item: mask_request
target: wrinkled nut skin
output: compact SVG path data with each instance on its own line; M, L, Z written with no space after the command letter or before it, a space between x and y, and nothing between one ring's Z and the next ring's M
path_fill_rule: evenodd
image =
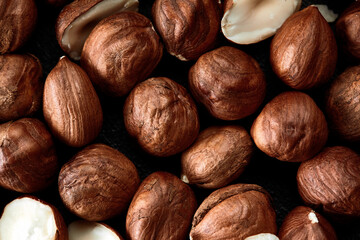
M164 0L156 0L153 5L152 9L152 13L154 24L163 41L168 52L182 61L195 60L202 54L214 47L220 28L221 8L218 1L208 0L192 0L188 1Z
M260 186L252 184L235 184L217 190L210 194L201 204L193 217L192 228L190 232L190 238L193 240L205 239L210 240L222 239L241 240L260 233L269 233L276 234L277 230L276 221L276 215L272 205L270 195Z
M360 37L359 39L360 31L360 1L354 1L340 16L336 23L336 33L338 37L340 47L349 55L358 60L360 60Z
M348 219L360 217L360 156L349 148L340 146L326 148L315 157L301 164L298 170L297 179L298 190L305 203L315 208L322 208L325 213L334 217L334 219Z
M195 196L191 188L174 175L166 172L155 172L148 176L140 185L130 205L126 218L126 230L128 239L155 239L164 240L168 239L177 240L186 240L193 215L196 209L197 205Z
M320 151L326 143L328 136L328 129L326 120L324 115L310 96L301 92L290 91L281 93L269 102L263 109L259 115L254 121L250 131L252 137L257 147L269 156L276 158L281 161L298 162L304 161L312 157Z
M102 221L113 217L123 212L128 206L140 183L140 181L137 170L133 163L124 155L118 151L110 147L103 144L93 144L82 150L61 168L58 181L59 191L60 197L67 208L73 213L80 217L89 221Z
M66 144L73 147L81 147L93 141L98 135L101 129L103 120L102 110L99 99L92 85L90 80L84 71L79 66L72 62L66 57L62 57L57 64L51 71L47 77L45 82L43 100L43 113L46 121L54 136Z
M12 52L23 46L28 39L35 28L36 23L37 19L37 8L35 4L34 0L12 0L10 1L4 0L0 2L0 54Z
M184 87L172 80L164 77L158 77L156 78L151 78L137 85L131 92L125 101L123 113L125 126L128 132L132 137L136 138L141 147L150 154L163 157L169 156L183 151L193 143L199 132L199 121L198 112L195 104Z
M5 54L0 56L0 122L3 122L17 119L21 117L30 116L39 109L42 101L43 83L41 80L42 72L42 67L39 60L35 56L28 54L21 55L15 54Z
M360 110L358 107L360 103L360 66L355 66L347 69L333 81L326 95L326 111L329 122L330 129L334 130L335 133L343 139L354 142L360 140Z
M92 82L104 92L109 95L118 97L126 94L139 82L145 80L148 76L155 68L161 59L163 51L163 47L159 37L155 31L150 20L141 14L134 12L122 12L113 15L101 21L93 30L87 39L85 43L81 57L81 65L89 75Z
M295 240L293 239L302 240L337 240L336 234L333 228L329 222L322 216L308 207L302 206L298 206L291 211L285 218L281 226L279 231L278 236L281 240Z
M23 193L30 193L39 191L49 186L56 178L58 167L58 163L54 144L51 136L43 123L36 119L24 118L19 120L5 123L0 126L0 183L1 187Z
M224 120L235 120L243 118L250 115L256 111L264 99L266 92L266 85L265 76L256 60L242 51L232 47L224 46L207 53L203 54L189 71L189 87L196 100L202 103L214 117Z
M254 152L254 145L250 137L250 136L244 128L239 126L223 126L221 127L210 127L201 132L193 145L184 152L181 157L182 179L185 183L193 184L203 188L219 188L228 184L237 178L244 170L248 164Z
M294 14L288 18L277 32L272 41L270 47L270 62L273 70L278 77L287 85L294 89L301 90L313 88L323 84L329 80L334 73L337 61L337 46L335 37L329 25L315 6L310 6Z

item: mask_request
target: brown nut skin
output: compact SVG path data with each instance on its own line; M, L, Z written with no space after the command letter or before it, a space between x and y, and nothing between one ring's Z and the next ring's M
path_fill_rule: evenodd
M324 115L310 96L301 92L292 91L281 93L269 102L263 109L253 123L250 133L257 147L269 156L276 158L281 161L298 162L304 161L312 157L320 151L326 143L328 136L328 132L327 123Z
M322 208L323 212L334 217L336 220L341 218L351 220L351 218L360 217L360 156L349 148L341 146L327 147L315 157L301 164L298 170L297 179L298 190L305 203L315 208Z
M61 168L58 181L59 191L60 196L64 204L71 212L84 219L90 221L102 221L113 217L123 212L128 206L140 183L140 181L137 170L133 163L124 155L118 151L110 147L103 144L93 144L82 150Z
M154 239L165 240L169 239L176 240L183 240L187 239L188 234L190 227L192 218L197 206L195 195L189 186L184 183L174 175L166 172L155 172L145 178L139 187L130 205L126 218L126 231L129 240L134 239Z
M37 18L37 8L35 4L34 0L17 0L5 1L5 0L0 2L0 54L11 52L15 51L23 45L27 41L34 29L36 24Z
M30 116L39 109L42 101L43 83L41 80L42 72L42 67L39 60L35 56L28 54L21 55L15 54L5 54L0 56L0 122L3 122L17 119L21 117Z
M0 186L11 190L23 193L30 193L39 191L49 186L56 178L58 167L58 163L54 144L51 136L43 123L36 119L24 118L16 121L12 121L0 125Z
M243 118L250 115L256 111L264 99L266 92L266 84L265 77L258 63L250 56L244 52L233 47L224 46L204 54L199 58L193 67L189 70L189 87L196 100L202 103L214 117L224 120L235 120Z
M278 235L279 239L284 240L337 240L336 234L333 228L329 222L325 218L315 211L308 207L302 206L298 206L291 211L285 218L280 228Z
M210 194L201 204L195 214L193 220L190 235L190 239L194 240L205 239L211 240L222 239L241 240L247 237L261 233L269 233L276 234L277 230L275 212L272 206L270 195L260 186L252 184L235 184L217 190Z
M198 112L195 104L184 87L172 80L164 77L159 77L155 78L151 78L137 85L131 92L125 101L123 113L125 126L128 132L132 137L136 138L141 147L150 154L157 156L164 157L176 154L182 152L193 143L199 132L199 121Z
M215 126L206 129L200 133L194 144L187 149L181 156L181 166L182 170L181 177L183 181L190 184L194 184L202 188L218 188L223 187L239 177L249 163L254 151L254 145L247 131L241 126Z
M287 85L294 89L301 90L313 88L318 86L327 82L334 73L337 61L337 47L335 37L329 25L320 13L317 7L310 6L294 14L288 18L277 32L271 43L270 50L270 61L273 70L280 79Z
M332 82L330 87L326 95L326 111L329 122L330 129L334 130L335 133L343 139L350 141L360 141L360 110L358 107L360 103L360 66L355 66L347 69Z
M152 9L152 13L154 24L162 39L168 52L182 61L195 60L202 54L214 47L220 28L220 20L221 16L220 5L218 1L208 0L192 0L184 2L180 2L175 0L156 0L153 5Z
M109 95L118 97L127 94L137 83L146 79L155 68L161 59L163 51L163 47L159 37L155 31L150 20L141 14L134 12L123 12L113 15L101 21L93 30L87 39L85 43L81 57L81 65L89 75L92 82L104 92Z
M81 147L93 141L98 135L101 129L103 120L102 110L99 99L93 87L89 78L81 67L71 61L66 57L62 57L54 68L50 72L45 82L43 100L43 113L46 121L54 136L67 145L74 147Z

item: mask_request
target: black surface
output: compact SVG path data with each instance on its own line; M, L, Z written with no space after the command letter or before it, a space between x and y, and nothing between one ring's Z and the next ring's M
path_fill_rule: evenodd
M142 151L134 140L129 137L124 127L122 115L122 109L125 98L109 98L100 94L104 115L104 123L102 131L95 142L104 143L119 150L135 163L142 180L151 173L160 170L180 175L180 154L167 158L157 158L149 155ZM303 204L297 192L296 179L296 174L299 164L282 162L268 157L258 150L245 171L234 183L253 183L264 187L272 196L277 215L277 222L279 226L288 212L295 207ZM30 52L39 58L43 67L44 81L47 75L56 64L59 58L64 54L58 45L55 37L54 24L60 9L50 8L38 1L39 17L37 27L32 37L26 45L17 52L21 53ZM198 105L200 113L201 129L214 125L239 124L249 130L253 121L265 103L282 91L289 90L272 72L269 62L269 46L271 39L248 46L239 46L230 43L221 37L218 44L234 46L246 52L258 60L267 78L267 93L265 101L256 113L242 120L229 122L217 120L210 116L202 107ZM164 76L172 79L187 87L187 75L189 67L195 62L182 62L165 53L162 60L151 76ZM60 200L57 190L57 182L44 191L32 194L58 207L63 216L68 224L78 218L67 211ZM360 221L349 224L341 224L333 223L339 239L360 239ZM329 2L328 1L303 1L302 8L311 4L326 4L337 13L341 13L351 1L343 1ZM67 147L57 142L57 150L61 163L68 161L71 156L79 150ZM6 204L22 194L0 189L0 210ZM106 222L111 226L119 231L125 237L125 214ZM305 92L312 96L321 108L325 87ZM140 0L140 12L151 19L150 10L153 1ZM344 70L349 65L344 57L340 56L334 78ZM331 137L326 145L346 145L357 151L358 144L349 145ZM203 190L193 187L199 203L212 191ZM40 112L35 116L42 119L42 113Z

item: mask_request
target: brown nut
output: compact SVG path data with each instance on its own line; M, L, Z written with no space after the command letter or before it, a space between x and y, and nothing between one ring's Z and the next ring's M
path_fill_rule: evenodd
M261 112L252 125L250 133L257 147L269 156L276 158L282 161L297 162L304 161L312 157L320 151L326 143L328 136L328 132L327 123L323 113L317 106L311 97L304 93L300 92L283 92L270 101Z
M59 240L68 240L68 234L66 225L59 211L52 205L32 196L22 196L12 201L6 205L0 219L0 239L12 240L27 239L36 239Z
M90 221L78 220L69 224L68 228L69 240L93 240L97 239L112 240L124 240L124 238L117 232L114 229L107 225L103 223L92 222Z
M137 85L128 96L124 105L124 120L125 126L128 132L132 137L136 138L141 147L150 154L163 157L173 155L181 152L191 145L197 136L199 131L199 120L196 106L184 87L172 80L164 77L158 77L149 79Z
M211 127L206 129L200 133L194 144L183 153L181 159L182 175L181 177L184 182L196 185L203 188L219 188L228 184L237 178L238 178L248 164L254 152L254 145L248 133L243 127L237 126L225 126L221 127Z
M28 39L33 31L35 27L37 19L37 8L35 4L34 0L12 0L10 1L4 0L0 2L0 54L8 52L12 52L16 50L22 46Z
M310 208L302 206L298 206L291 211L285 218L282 224L278 235L281 240L295 240L293 239L302 240L337 240L336 234L333 228L329 222L321 215Z
M360 110L358 107L360 103L360 66L355 66L349 68L335 79L331 84L330 88L327 93L326 98L326 111L329 121L330 128L335 131L337 135L344 139L348 141L360 141Z
M0 56L0 122L18 119L18 118L32 115L36 111L40 108L43 89L43 83L40 79L42 75L42 67L39 60L35 56L28 54L23 55L13 54L5 54Z
M195 196L191 188L174 175L166 172L155 172L145 178L139 187L130 205L126 218L126 231L129 239L150 239L165 240L169 239L178 240L182 240L186 239L191 223L192 217L196 209L197 204Z
M360 60L360 37L359 39L360 31L360 1L354 1L340 16L336 23L336 32L339 39L340 45L345 52L347 54L351 56L356 59Z
M235 184L217 190L210 194L201 204L195 214L193 220L190 235L190 239L194 240L205 239L209 240L222 239L244 239L247 237L261 233L269 233L276 234L277 230L275 212L272 206L270 195L260 186L252 184Z
M256 60L242 51L232 47L225 46L204 54L198 59L196 63L189 71L189 83L190 89L196 99L203 104L214 117L224 120L235 120L243 118L250 115L255 112L262 102L265 96L266 86L265 76Z
M93 1L85 0L75 0L63 8L58 17L55 26L57 39L60 46L73 60L80 60L81 54L85 41L95 26L103 19L115 13L128 10L131 11L138 11L138 0L91 0Z
M88 74L93 83L108 95L115 96L122 96L128 93L137 83L146 79L155 68L161 59L163 51L163 47L159 37L155 31L150 20L141 14L134 12L121 12L105 19L98 24L91 33L85 43L81 58L81 64Z
M101 129L103 118L101 105L97 95L92 85L90 80L84 71L79 66L72 62L66 57L62 57L57 64L48 75L45 83L43 101L43 109L44 117L54 136L66 144L73 147L80 147L89 143L97 137Z
M43 189L49 186L56 178L58 167L57 157L55 151L55 147L50 134L43 123L36 119L24 118L14 122L10 122L0 125L0 186L15 191L25 193L32 193Z
M179 2L175 0L156 0L153 5L152 12L153 20L157 30L162 38L168 52L182 61L195 60L202 54L214 47L220 28L220 6L219 1L207 0L191 0L184 2Z
M318 86L327 82L334 73L337 61L337 47L335 37L329 25L315 6L310 6L294 14L288 18L277 32L271 43L270 50L270 60L273 70L280 79L286 84L292 88L300 90L309 89Z
M340 146L333 147L329 147L325 149L315 157L301 164L298 170L297 177L298 190L305 203L316 208L322 208L324 212L337 218L345 218L360 217L360 156L349 148Z
M103 144L93 144L82 150L61 168L58 181L59 187L59 194L66 207L73 213L82 218L91 221L102 221L115 216L121 213L126 209L137 189L140 182L136 167L127 157L118 151L110 147Z

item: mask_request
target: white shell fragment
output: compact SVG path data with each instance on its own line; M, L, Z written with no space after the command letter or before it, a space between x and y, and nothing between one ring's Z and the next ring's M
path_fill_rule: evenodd
M247 239L244 240L279 240L279 239L276 235L269 233L263 233L255 235L245 238Z
M330 23L335 21L338 17L338 14L334 13L331 9L329 9L327 5L311 5L317 7L322 16L324 17L326 21Z

